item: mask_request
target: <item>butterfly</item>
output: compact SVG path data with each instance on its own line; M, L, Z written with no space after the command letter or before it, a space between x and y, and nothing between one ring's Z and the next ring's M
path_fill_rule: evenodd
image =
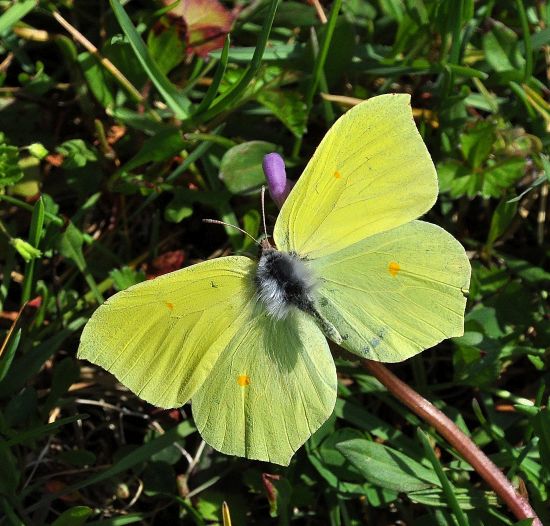
M274 247L265 242L259 260L237 255L210 260L140 283L112 296L96 310L83 330L78 355L112 372L118 380L143 399L162 408L180 407L191 399L193 417L200 434L210 446L225 453L287 465L295 452L332 414L336 401L337 377L327 338L359 357L386 362L402 361L450 337L462 335L470 266L463 246L441 227L416 219L432 207L438 194L437 175L432 161L414 122L408 94L387 94L368 99L346 112L328 131L282 206L273 231Z

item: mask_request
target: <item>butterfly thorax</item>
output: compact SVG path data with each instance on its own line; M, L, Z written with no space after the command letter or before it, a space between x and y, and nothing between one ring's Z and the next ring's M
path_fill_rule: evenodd
M284 319L293 306L310 313L314 308L314 301L313 294L315 286L315 280L310 270L305 263L297 254L284 252L269 247L263 249L257 269L255 277L258 298L264 305L268 313L276 319Z

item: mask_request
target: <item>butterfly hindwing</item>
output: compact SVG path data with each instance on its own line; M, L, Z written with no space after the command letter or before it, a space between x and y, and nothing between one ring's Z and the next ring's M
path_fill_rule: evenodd
M333 411L336 398L336 370L326 339L310 317L296 309L284 320L273 320L262 310L252 314L220 356L208 378L192 399L192 408L196 424L203 438L216 449L225 453L287 465L295 451L323 424Z
M417 218L431 208L437 197L437 176L433 163L413 120L409 94L389 94L372 98L352 108L335 123L325 136L283 206L275 226L274 239L279 250L293 251L313 259L339 250L369 236L395 227Z
M209 374L221 351L239 328L239 319L253 295L252 276L255 263L247 257L234 256L207 261L136 285L114 295L96 310L83 331L78 356L101 366L115 375L119 381L142 398L155 405L166 408L180 406L187 402Z
M318 309L335 327L342 338L342 346L352 352L366 358L386 362L402 361L447 338L463 334L464 311L470 278L470 265L463 247L446 231L435 225L421 221L413 221L405 225L370 237L340 251L310 262L311 269L320 277Z

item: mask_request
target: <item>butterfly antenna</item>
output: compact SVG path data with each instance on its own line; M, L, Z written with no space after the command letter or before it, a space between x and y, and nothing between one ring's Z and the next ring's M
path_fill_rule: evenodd
M266 225L265 204L265 186L262 186L261 191L261 201L262 215L265 238L267 241L268 239L267 229Z
M238 230L253 240L255 244L261 246L261 243L260 243L252 236L247 232L239 227L219 220L211 219L203 219L202 221L205 223L222 225L225 226L237 229Z

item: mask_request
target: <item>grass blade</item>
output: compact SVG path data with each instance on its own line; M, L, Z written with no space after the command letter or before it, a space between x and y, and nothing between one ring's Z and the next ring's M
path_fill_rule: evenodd
M1 34L8 30L16 23L20 20L34 8L38 4L38 0L22 0L15 3L0 16L0 34Z
M19 344L21 333L21 329L18 329L12 339L10 337L18 320L15 320L0 349L0 383L3 379L9 370Z
M195 113L198 114L208 109L215 98L220 84L226 70L228 61L230 41L230 35L228 34L225 40L224 45L218 66L214 75L212 82L207 91L204 98L198 107Z
M454 492L453 488L444 471L431 446L425 433L419 428L417 434L424 448L426 455L430 461L439 480L450 509L460 526L468 526L469 524L467 519L462 510Z
M529 29L529 25L525 8L522 0L516 0L516 4L522 29L525 55L524 82L527 82L531 76L533 71L533 55L531 34Z
M148 76L156 87L167 104L172 110L177 118L184 119L188 116L188 112L190 105L190 101L179 93L178 88L172 84L169 80L160 70L150 55L148 50L145 44L136 30L132 22L118 0L110 0L111 7L123 31L127 37L135 54Z
M23 443L29 440L35 440L43 436L51 433L51 431L67 424L88 418L88 414L79 414L57 420L51 423L36 427L23 431L18 432L14 437L5 441L5 445L9 447L15 445Z
M38 249L43 229L45 214L44 203L41 196L34 206L31 222L29 237L29 242L34 248ZM35 268L36 258L26 262L21 301L21 305L30 300L35 279Z
M313 99L321 78L332 38L335 29L339 11L342 4L342 0L336 0L333 4L330 12L325 35L315 62L312 78L308 88L305 99L306 107L306 114L309 115L313 103ZM299 137L295 141L292 153L293 158L298 157L301 148L303 137Z
M250 65L239 80L232 89L219 98L209 110L193 118L201 121L208 120L221 112L238 99L238 98L244 91L254 77L260 66L273 22L280 0L271 0L266 18L261 30L255 50Z

